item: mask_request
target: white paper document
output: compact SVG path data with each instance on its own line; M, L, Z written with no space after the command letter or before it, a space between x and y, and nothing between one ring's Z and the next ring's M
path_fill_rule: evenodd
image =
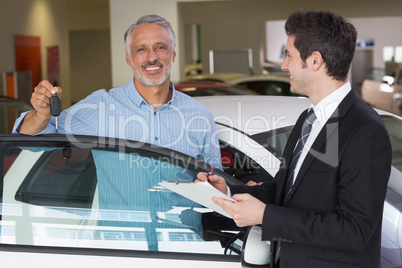
M237 201L229 197L215 188L208 182L196 182L196 183L185 181L163 181L158 184L191 200L206 207L219 213L227 217L232 218L229 213L225 211L218 205L213 202L212 197L216 197L223 198L229 200L233 202L237 202Z

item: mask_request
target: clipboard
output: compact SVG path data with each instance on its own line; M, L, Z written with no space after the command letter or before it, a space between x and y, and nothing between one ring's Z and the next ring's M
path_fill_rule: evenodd
M224 210L218 205L213 202L212 197L217 197L226 199L237 203L237 201L229 197L215 188L208 182L195 182L197 183L186 181L163 181L158 184L193 201L219 213L220 214L229 218L233 218Z

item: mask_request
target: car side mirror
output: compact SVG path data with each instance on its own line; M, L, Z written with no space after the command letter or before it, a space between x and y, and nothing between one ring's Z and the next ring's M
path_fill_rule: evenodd
M245 238L242 251L241 258L242 267L270 267L270 241L262 241L262 229L259 225L250 227L245 236Z

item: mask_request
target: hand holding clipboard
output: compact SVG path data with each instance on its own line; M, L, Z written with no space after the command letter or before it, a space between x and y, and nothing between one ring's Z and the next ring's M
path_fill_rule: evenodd
M233 202L237 202L237 201L229 197L215 188L207 181L192 182L186 181L163 181L158 184L189 199L193 201L219 213L227 217L232 218L231 216L218 205L213 202L212 197L216 197L223 198L229 200Z

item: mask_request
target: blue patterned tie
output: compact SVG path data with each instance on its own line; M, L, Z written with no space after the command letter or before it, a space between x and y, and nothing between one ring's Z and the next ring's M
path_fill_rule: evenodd
M290 163L288 170L287 183L286 181L285 190L285 198L282 200L285 200L292 189L294 178L295 169L298 161L303 150L305 144L310 134L313 122L316 120L316 116L313 109L311 108L308 112L302 127L302 130L291 158Z

